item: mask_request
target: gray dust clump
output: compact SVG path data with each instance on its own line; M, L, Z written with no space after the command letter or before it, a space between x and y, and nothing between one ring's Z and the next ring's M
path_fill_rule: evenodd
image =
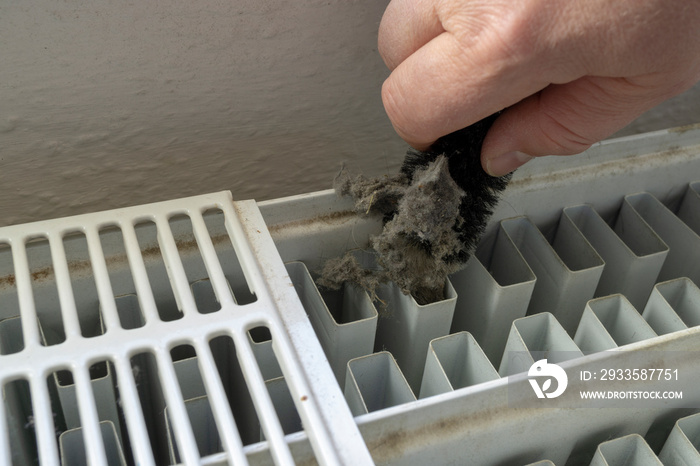
M374 300L378 285L391 281L395 282L405 294L411 294L420 305L443 299L447 277L464 266L477 246L502 192L506 189L511 176L492 177L483 170L480 159L481 149L486 134L499 114L496 113L462 129L441 137L427 151L408 150L399 174L371 179L360 175L352 176L343 169L335 179L334 187L339 196L351 196L355 202L355 211L360 215L382 216L383 232L369 239L377 265L369 266L353 258L353 252L348 252L345 256L328 261L318 282L320 286L337 289L346 281L366 289Z
M376 254L378 268L367 269L362 267L351 253L327 262L318 283L328 288L338 289L346 280L367 290L372 298L376 298L376 288L381 284L393 280L405 294L411 294L420 305L444 299L444 292L447 276L462 268L463 263L454 259L464 252L464 244L457 233L464 221L460 213L460 206L466 193L455 183L450 174L446 157L440 156L424 168L418 169L409 177L404 172L395 176L369 179L361 175L352 177L343 170L336 178L334 186L338 195L350 195L355 199L355 211L362 215L382 215L385 221L383 232L370 238L370 245Z
M381 284L390 281L383 270L377 267L369 268L363 267L357 259L351 252L347 252L345 255L328 260L325 264L321 276L315 281L319 286L330 289L336 290L341 288L344 282L351 283L367 291L372 301L378 300L376 290Z
M339 196L351 196L355 202L355 211L363 215L375 214L388 215L394 212L403 195L410 180L405 174L401 173L391 176L385 176L377 178L368 178L362 175L351 176L343 167L334 180L334 189Z

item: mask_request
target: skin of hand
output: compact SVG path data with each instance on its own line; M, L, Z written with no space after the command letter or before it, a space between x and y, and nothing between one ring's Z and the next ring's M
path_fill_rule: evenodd
M475 122L500 110L505 109L489 131L482 147L482 167L493 176L504 175L536 156L576 154L616 132L644 112L689 88L700 79L700 0L391 0L383 16L379 30L379 52L391 71L382 88L382 98L387 113L398 134L416 149L424 150L438 138Z

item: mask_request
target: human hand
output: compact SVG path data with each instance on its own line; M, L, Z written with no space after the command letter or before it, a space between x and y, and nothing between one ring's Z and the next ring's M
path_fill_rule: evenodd
M645 111L689 88L700 79L700 0L390 0L379 29L379 52L392 72L382 87L382 97L386 111L398 134L415 148L423 150L438 138L475 122L502 109L506 109L490 129L482 148L482 165L489 174L496 176L506 174L536 156L576 154L616 132Z

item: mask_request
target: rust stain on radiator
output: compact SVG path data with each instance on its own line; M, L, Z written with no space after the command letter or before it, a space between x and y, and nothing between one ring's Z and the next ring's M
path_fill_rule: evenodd
M53 265L43 267L34 269L30 271L32 282L40 283L54 280L54 276ZM92 266L90 260L81 260L77 261L69 261L67 264L70 273L76 276L92 273ZM177 248L180 253L191 253L197 250L198 246L196 240L192 238L181 238L175 240ZM145 248L141 250L141 254L144 260L157 260L161 257L160 248L157 244ZM0 289L16 288L16 278L15 274L8 274L0 277ZM107 268L118 264L127 262L127 257L125 253L105 257ZM211 237L211 241L215 247L230 239L227 234L223 234Z
M461 438L467 438L474 431L486 431L491 428L489 424L497 422L503 422L506 418L502 409L494 408L487 408L469 415L458 415L439 419L435 422L426 424L411 430L403 430L397 429L375 437L371 440L367 441L367 445L375 462L380 463L390 463L400 458L411 458L411 452L424 450L426 446L435 445L446 442L450 439L457 441ZM508 422L525 419L533 415L533 411L528 409L509 408ZM468 460L464 459L467 465Z
M10 287L14 287L15 285L15 278L14 274L10 274L2 277L0 277L0 288Z
M590 179L594 179L604 176L608 178L619 177L631 177L637 174L676 166L694 161L698 158L696 146L686 147L680 147L676 145L669 145L667 149L659 152L647 153L635 155L631 154L621 158L610 160L603 160L571 168L539 172L522 177L514 176L508 187L511 191L515 189L530 190L539 190L558 185L581 184ZM584 155L580 154L571 157L579 157Z
M285 229L309 227L315 224L323 224L327 225L336 224L342 224L358 216L353 210L344 210L316 216L314 217L270 225L268 225L268 230L272 233Z

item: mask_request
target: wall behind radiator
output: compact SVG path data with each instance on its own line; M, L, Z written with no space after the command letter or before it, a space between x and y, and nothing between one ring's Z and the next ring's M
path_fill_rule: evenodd
M101 0L59 2L40 0L32 2L3 2L0 10L0 224L9 224L228 189L238 198L270 198L327 188L343 159L375 175L397 168L404 147L385 118L379 96L380 86L387 73L376 51L377 29L385 1L310 0L179 0L164 2L128 2Z
M342 160L371 176L397 171L405 146L394 133L384 113L378 93L387 72L376 50L377 27L387 0L196 0L176 0L168 2L118 2L103 0L72 0L68 2L37 0L30 2L3 2L0 8L0 226L228 189L238 198L267 199L328 188ZM685 97L627 131L648 130L700 121L700 110ZM693 90L695 103L700 93Z

